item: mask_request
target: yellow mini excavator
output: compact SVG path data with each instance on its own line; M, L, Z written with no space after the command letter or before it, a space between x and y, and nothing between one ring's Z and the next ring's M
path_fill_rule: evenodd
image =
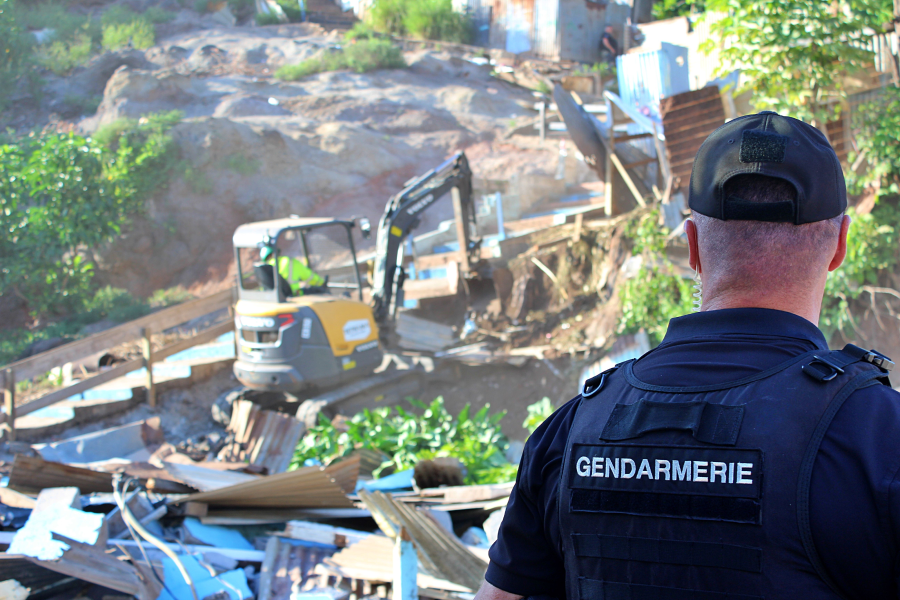
M472 197L471 174L465 155L459 152L429 172L408 182L403 190L389 200L378 227L372 284L372 305L363 301L363 280L359 273L353 235L358 225L364 238L371 235L367 219L351 220L293 217L241 225L232 236L237 265L238 299L234 310L238 351L233 373L244 386L256 390L296 393L309 388L329 388L370 374L382 363L383 347L379 329L389 326L403 300L403 242L419 222L421 213L454 188L459 191L465 234L464 247L473 262L478 261L480 241L475 238L475 214ZM323 260L322 255L309 250L316 240L325 240L325 247L345 253L343 262L352 264L340 274L326 279L325 284L305 289L286 279L280 261L290 247L302 251L304 266L315 270Z

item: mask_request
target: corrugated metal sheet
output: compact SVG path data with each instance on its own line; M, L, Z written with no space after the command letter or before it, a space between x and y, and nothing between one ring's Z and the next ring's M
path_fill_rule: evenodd
M622 55L617 58L617 67L619 95L626 104L637 109L658 121L660 116L659 105L661 98L667 94L666 83L669 79L669 59L667 54L661 50Z
M517 54L531 51L533 46L535 0L507 0L506 4L505 27L506 31L505 50L509 52Z
M665 98L660 104L665 136L665 145L671 173L674 177L681 179L681 186L686 187L689 181L695 156L700 146L707 137L711 133L725 122L725 115L718 88L713 85L699 90L688 92Z
M589 0L559 0L559 15L558 20L560 52L560 59L594 62L600 61L600 42L605 26L611 23L616 29L616 37L622 44L622 25L630 15L631 9L629 5L616 2L605 2Z
M558 20L559 14L559 0L535 0L534 7L534 54L549 59L558 59L560 53Z

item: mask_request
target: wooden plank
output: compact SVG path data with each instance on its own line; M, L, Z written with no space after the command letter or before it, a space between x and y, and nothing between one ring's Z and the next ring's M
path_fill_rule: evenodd
M16 441L16 434L15 422L17 415L15 402L16 382L16 373L12 368L5 369L4 388L5 423L2 425L6 433L7 441Z
M649 137L653 137L653 133L647 132L636 134L632 134L621 136L614 136L613 140L616 144L630 141L638 139L644 139Z
M17 416L24 416L97 386L123 376L142 367L144 358L137 358L117 365L105 371L65 388L60 389L30 401L17 407Z
M33 509L36 504L36 500L26 495L6 487L0 487L0 503L10 507L18 508Z
M639 206L645 207L646 203L640 193L637 189L631 177L620 161L615 152L609 152L608 154L612 162L630 190Z
M647 158L628 163L623 165L623 168L627 169L631 169L650 164L657 162L657 157L647 157ZM579 214L578 216L580 217L583 215Z
M336 546L340 548L352 545L364 540L373 534L366 532L354 530L323 524L295 520L289 522L286 527L283 536L293 539Z
M152 335L150 327L141 330L142 337L141 344L143 361L143 365L146 371L145 380L145 384L148 403L151 409L156 409L156 396L153 375L153 365L154 359L152 347Z
M712 86L667 97L662 99L660 103L660 114L664 117L669 113L677 110L681 110L710 100L720 98L720 92L718 87Z
M112 492L112 474L105 473L44 460L38 457L30 457L16 454L9 478L8 486L15 490L23 492L37 492L46 488L69 487L78 487L82 493L103 492Z
M240 483L256 480L257 476L231 471L220 471L187 464L166 463L165 468L172 476L189 486L203 492L219 489Z
M11 368L15 371L18 381L24 381L45 373L54 368L138 338L142 329L149 327L156 331L163 331L184 322L216 311L231 305L234 289L229 289L206 297L193 300L162 310L77 341L72 342L37 355L7 365L1 369Z
M272 584L275 573L275 561L279 551L280 541L277 536L272 536L267 539L264 559L261 565L260 576L258 587L258 591L257 600L271 600L272 594Z

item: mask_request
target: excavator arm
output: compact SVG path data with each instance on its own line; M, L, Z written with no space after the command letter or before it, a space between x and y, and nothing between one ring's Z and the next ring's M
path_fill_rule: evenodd
M389 200L377 230L375 266L373 277L373 296L375 320L380 324L384 324L395 315L397 305L402 302L402 290L405 274L403 267L403 243L412 230L419 225L421 214L455 187L459 193L463 235L461 250L466 252L472 262L477 262L479 256L480 240L474 239L476 221L472 191L471 172L464 152L457 152L438 167L408 182L405 188Z

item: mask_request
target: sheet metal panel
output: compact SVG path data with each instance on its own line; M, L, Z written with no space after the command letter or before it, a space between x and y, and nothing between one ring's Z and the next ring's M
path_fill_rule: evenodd
M539 56L550 59L558 59L560 54L559 35L559 0L534 0L534 42L533 53Z

